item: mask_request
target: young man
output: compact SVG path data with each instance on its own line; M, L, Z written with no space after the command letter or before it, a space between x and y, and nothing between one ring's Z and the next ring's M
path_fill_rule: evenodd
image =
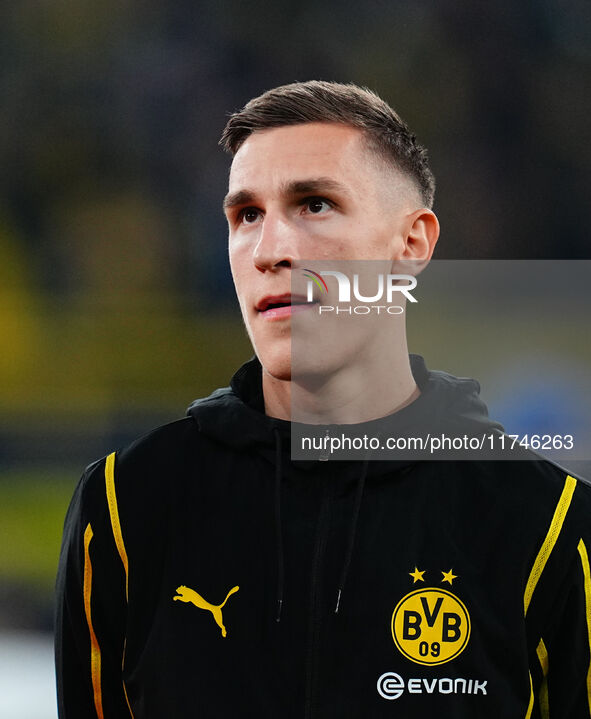
M426 264L438 238L438 222L432 210L434 183L425 152L391 108L371 92L349 85L311 81L270 90L230 118L221 141L233 157L225 209L229 227L230 262L242 313L257 356L238 369L229 386L192 405L187 416L90 465L80 481L67 516L57 586L57 677L61 718L264 717L476 717L591 717L591 572L589 568L591 489L547 461L347 461L292 461L289 448L292 395L297 389L298 405L323 426L352 426L384 435L424 429L424 418L437 427L499 433L478 396L478 383L427 370L421 358L408 356L403 321L376 355L371 335L346 335L324 363L310 360L296 377L292 372L292 325L311 308L292 289L292 276L303 260ZM374 372L389 382L371 382Z

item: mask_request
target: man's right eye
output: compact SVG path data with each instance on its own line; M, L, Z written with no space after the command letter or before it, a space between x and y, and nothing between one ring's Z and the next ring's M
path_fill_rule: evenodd
M241 210L240 215L240 219L243 224L253 224L258 220L260 216L260 211L252 207L248 207Z

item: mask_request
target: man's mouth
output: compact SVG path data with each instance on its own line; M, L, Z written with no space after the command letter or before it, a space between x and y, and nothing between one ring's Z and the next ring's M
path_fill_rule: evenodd
M290 317L294 312L310 308L316 304L316 302L308 302L306 297L301 295L282 294L284 295L267 296L263 298L256 304L255 308L257 312L267 319L280 319Z

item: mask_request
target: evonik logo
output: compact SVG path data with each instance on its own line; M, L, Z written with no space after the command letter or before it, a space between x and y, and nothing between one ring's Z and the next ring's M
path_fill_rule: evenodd
M345 273L334 270L325 270L318 272L304 268L304 276L308 278L307 287L307 302L314 303L314 286L316 285L322 294L328 294L328 287L324 277L332 277L336 279L338 286L338 303L351 303L351 289L355 299L360 302L369 303L380 302L385 297L387 305L375 305L371 307L367 305L359 305L347 308L337 307L330 305L320 305L318 313L329 312L353 314L368 314L373 310L379 314L382 309L391 314L403 314L403 306L393 305L395 293L401 293L409 302L416 303L417 299L410 293L417 285L417 281L414 276L406 274L377 274L377 292L371 296L366 296L361 293L359 285L359 274L353 274L352 283ZM409 283L400 285L401 281Z
M393 672L385 672L377 679L377 690L381 697L387 700L396 700L406 691L410 694L454 694L487 695L487 680L482 681L474 679L456 678L411 678L406 681L398 674Z

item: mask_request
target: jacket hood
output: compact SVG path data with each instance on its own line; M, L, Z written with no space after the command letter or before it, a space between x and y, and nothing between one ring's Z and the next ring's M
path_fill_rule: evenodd
M415 401L391 415L357 425L347 425L361 434L399 436L414 431L429 431L478 433L503 430L502 425L489 419L487 407L480 397L480 385L475 379L456 377L445 372L428 370L422 356L410 354L411 371L421 393ZM262 388L262 369L258 358L253 357L239 368L232 378L230 386L215 390L210 396L194 401L186 412L196 421L202 433L230 447L240 450L257 447L261 449L274 446L277 431L283 439L289 439L291 423L265 415ZM337 425L322 425L328 427Z

